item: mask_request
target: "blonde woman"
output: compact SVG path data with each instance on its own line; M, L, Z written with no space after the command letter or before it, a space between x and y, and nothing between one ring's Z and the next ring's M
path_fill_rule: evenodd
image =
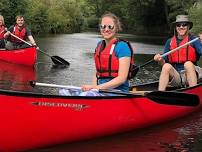
M1 14L0 17L0 49L5 48L4 34L6 32L5 21L4 23L4 18Z
M82 88L83 91L88 91L92 89L117 89L126 92L129 90L129 86L128 75L129 75L131 62L133 61L133 53L132 49L127 41L119 39L117 36L118 32L121 31L121 25L119 20L118 17L111 13L106 13L101 17L99 26L101 35L102 35L103 40L99 41L97 45L94 56L96 71L93 76L93 81L91 85L84 85Z

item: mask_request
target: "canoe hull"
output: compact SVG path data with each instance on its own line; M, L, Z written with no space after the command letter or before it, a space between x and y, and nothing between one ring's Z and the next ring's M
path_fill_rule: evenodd
M36 52L36 48L34 47L28 47L30 48L26 48L14 50L0 50L0 59L4 61L12 63L25 65L30 66L34 66L36 62L37 56Z
M18 151L32 149L50 145L98 137L146 127L181 117L198 110L201 106L202 102L202 95L199 93L202 92L202 86L200 86L184 91L186 92L199 94L201 104L196 107L189 107L158 104L147 98L141 97L66 97L62 97L50 95L40 95L27 93L0 91L0 121L5 125L1 125L0 130L1 137L0 138L0 151Z

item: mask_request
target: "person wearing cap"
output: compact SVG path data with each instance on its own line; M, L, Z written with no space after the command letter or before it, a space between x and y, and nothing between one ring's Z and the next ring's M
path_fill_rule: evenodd
M199 59L202 53L202 46L200 42L200 38L192 43L172 53L167 56L162 58L160 54L156 54L153 59L158 62L161 66L162 64L162 69L159 80L159 85L158 90L163 91L167 89L165 88L169 85L176 87L193 86L197 85L197 80L201 78L202 78L202 70L198 65L197 67L197 62ZM193 23L189 20L187 15L176 15L176 20L173 24L174 28L174 35L172 38L168 39L164 47L164 53L165 53L174 49L196 38L196 37L190 34L189 31L193 26ZM202 37L201 33L198 38Z

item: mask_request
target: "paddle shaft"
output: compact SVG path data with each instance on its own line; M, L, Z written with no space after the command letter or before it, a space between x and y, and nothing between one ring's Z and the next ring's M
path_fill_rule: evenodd
M43 83L35 82L31 81L30 84L31 82L31 86L35 87L34 86L50 87L57 88L64 88L71 89L69 88L74 89L81 89L81 87L74 86L68 85L59 85L55 84Z
M28 42L22 39L15 35L10 32L10 36L11 35L14 37L27 44L30 46L31 46L33 45ZM39 51L45 54L50 57L52 57L50 55L45 52L40 50L41 49L38 49Z
M55 58L53 59L56 60L60 63L64 65L66 65L61 61L59 60L55 57L54 57L43 51L38 48L37 50L43 53L51 58ZM15 35L10 32L10 36L11 35L14 37L27 44L30 46L31 46L33 45L28 42L22 39Z
M194 39L176 48L161 55L161 59L162 58L180 49L194 42L200 38L198 37ZM153 59L152 59L147 62L137 67L138 68L143 67L153 62L155 60Z
M119 90L113 90L115 89L110 90L106 89L102 89L98 91L104 93L109 93L122 95L136 97L145 97L159 104L173 105L184 106L198 106L200 101L198 96L194 94L189 94L181 92L177 92L161 91L142 91L134 93L132 92L123 92ZM64 88L71 89L69 88L76 89L81 89L81 87L70 86L66 85L58 85L54 84L42 83L31 81L30 80L30 84L33 88L36 84L36 86L53 87L60 88Z

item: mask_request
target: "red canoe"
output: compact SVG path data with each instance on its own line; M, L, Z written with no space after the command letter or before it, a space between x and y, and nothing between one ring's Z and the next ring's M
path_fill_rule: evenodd
M195 94L199 97L200 103L198 106L180 106L165 104L160 104L146 97L140 96L132 96L90 97L47 95L25 92L0 90L0 120L1 124L0 129L0 151L19 151L33 149L56 144L88 139L132 130L146 127L181 117L189 114L201 108L202 102L202 83L194 87L177 90L180 92ZM152 83L137 87L137 89L156 89L157 83Z
M37 56L36 49L35 47L30 47L28 48L19 49L13 50L0 50L0 59L5 61L8 62L30 66L34 66L35 65Z

